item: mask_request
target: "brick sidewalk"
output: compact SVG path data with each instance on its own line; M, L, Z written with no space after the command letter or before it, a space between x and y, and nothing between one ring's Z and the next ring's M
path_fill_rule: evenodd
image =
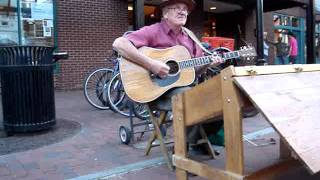
M78 180L89 179L142 179L149 179L158 180L175 179L175 174L167 169L161 158L160 148L153 148L150 156L146 157L143 150L135 148L131 146L121 144L118 135L118 129L120 125L124 125L128 126L129 120L110 111L104 111L98 110L90 106L85 100L81 91L71 91L69 92L56 92L56 113L57 119L64 119L80 123L82 128L79 133L60 142L32 150L0 156L0 180L8 180L15 179L20 180L38 180L47 179L51 180L69 179L73 178ZM244 134L257 130L265 128L270 126L263 120L260 114L255 117L244 121ZM291 175L282 177L294 179L320 179L318 175L311 178L304 169L299 169L292 172ZM272 160L276 158L274 154L268 154L267 151L262 151L266 159ZM247 153L245 156L258 157L253 153ZM145 138L146 139L150 133L146 133ZM192 177L196 180L202 178L196 177Z
M82 128L80 132L74 136L66 139L58 143L32 150L0 156L0 179L19 179L23 180L50 179L54 180L71 178L93 173L139 161L145 160L160 156L160 151L156 150L152 151L151 156L145 157L143 151L120 143L118 136L118 129L120 125L129 125L129 120L121 116L110 111L106 111L98 110L90 106L85 100L81 91L72 91L70 92L56 92L56 113L57 119L63 119L75 121L81 124Z

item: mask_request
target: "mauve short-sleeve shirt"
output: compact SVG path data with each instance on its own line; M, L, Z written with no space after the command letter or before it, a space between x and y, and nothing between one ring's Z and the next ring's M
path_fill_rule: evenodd
M204 55L203 51L202 50L188 35L188 34L182 31L180 33L176 34L170 29L167 23L163 20L161 22L153 24L154 25L146 26L144 27L127 35L126 38L133 43L135 47L139 48L143 46L146 46L154 48L162 49L171 47L177 45L181 45L187 48L192 58L193 57L199 57Z

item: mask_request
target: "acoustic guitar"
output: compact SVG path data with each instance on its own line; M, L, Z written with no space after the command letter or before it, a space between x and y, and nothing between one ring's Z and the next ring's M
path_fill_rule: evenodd
M142 47L138 50L145 55L155 60L161 61L167 64L170 68L168 76L163 79L153 74L149 71L138 65L122 57L120 61L120 70L121 78L126 94L133 100L140 103L145 103L150 102L156 99L167 91L176 87L187 86L193 83L195 79L195 71L194 67L206 65L212 63L214 56L220 56L224 61L230 59L242 57L252 57L257 55L254 48L250 46L241 48L241 50L219 54L217 54L195 58L192 59L187 49L183 46L178 45L164 49L158 49L147 47Z

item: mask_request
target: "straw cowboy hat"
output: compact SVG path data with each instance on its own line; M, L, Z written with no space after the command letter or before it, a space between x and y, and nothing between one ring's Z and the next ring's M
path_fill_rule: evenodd
M162 8L167 6L170 5L178 3L183 3L187 5L189 12L190 12L194 9L196 4L195 4L194 0L162 0L162 1L157 8L156 8L154 13L157 18L161 18L162 14L161 15L162 11L161 12Z

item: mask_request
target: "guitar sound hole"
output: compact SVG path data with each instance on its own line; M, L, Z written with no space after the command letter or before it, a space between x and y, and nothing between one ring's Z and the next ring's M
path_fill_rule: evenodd
M179 67L178 63L172 60L168 61L166 64L170 67L169 74L171 75L175 74L179 71Z

